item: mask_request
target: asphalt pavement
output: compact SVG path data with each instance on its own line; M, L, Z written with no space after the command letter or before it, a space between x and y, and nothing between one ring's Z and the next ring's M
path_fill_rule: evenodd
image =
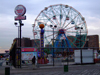
M28 66L22 66L22 68L15 68L11 66L4 65L4 62L2 66L0 66L0 75L5 75L5 67L10 67L10 75L100 75L100 63L96 64L92 64L82 65L73 65L73 64L69 62L68 68L68 72L64 72L64 65L66 64L51 66L53 65L39 65L39 67L34 69L33 71L32 65Z

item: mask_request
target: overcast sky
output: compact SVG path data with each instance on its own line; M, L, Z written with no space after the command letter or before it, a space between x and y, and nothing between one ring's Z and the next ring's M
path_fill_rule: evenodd
M8 50L10 49L12 42L13 44L13 39L17 37L18 35L18 28L14 25L15 19L14 21L14 16L16 16L14 12L15 7L20 4L24 5L25 6L27 10L26 13L27 19L22 21L24 24L24 26L22 28L22 37L28 37L32 39L33 39L32 27L32 23L33 24L36 17L37 17L41 10L42 10L46 7L51 6L49 5L59 4L63 4L71 6L81 13L82 16L84 16L87 24L88 31L88 35L100 35L100 24L99 26L100 22L100 0L0 0L0 52L5 52L3 51Z

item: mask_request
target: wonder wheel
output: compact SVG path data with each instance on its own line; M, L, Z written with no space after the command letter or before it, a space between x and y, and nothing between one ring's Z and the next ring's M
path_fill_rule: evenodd
M86 41L87 33L87 27L85 19L77 10L70 6L68 5L59 4L55 5L50 5L49 7L45 7L39 14L35 20L33 28L33 33L35 41L36 39L40 39L40 30L39 26L40 24L44 24L45 25L44 30L45 31L44 34L44 43L45 47L47 46L51 46L52 44L52 40L56 41L54 43L54 47L58 47L62 46L72 48L78 48L83 47ZM34 42L37 43L37 42L38 41ZM35 44L38 45L40 44Z

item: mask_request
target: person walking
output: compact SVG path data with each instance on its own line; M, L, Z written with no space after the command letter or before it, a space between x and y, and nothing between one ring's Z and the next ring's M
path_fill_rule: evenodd
M35 62L36 60L35 55L32 59L33 69L35 69Z

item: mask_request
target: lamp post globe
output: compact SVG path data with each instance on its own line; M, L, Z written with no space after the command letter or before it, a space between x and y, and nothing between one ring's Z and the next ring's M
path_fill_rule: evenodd
M42 30L44 28L44 24L40 24L39 26Z

